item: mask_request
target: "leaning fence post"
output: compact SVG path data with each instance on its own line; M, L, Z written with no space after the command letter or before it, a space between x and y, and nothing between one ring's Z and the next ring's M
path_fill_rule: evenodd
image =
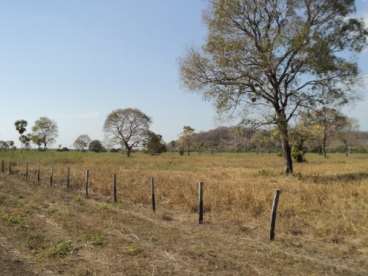
M199 182L198 185L198 210L199 220L199 224L204 224L204 204L203 200L204 188L204 184L203 182Z
M86 170L86 175L85 186L85 190L86 198L90 197L89 196L89 183L90 171L88 170Z
M117 177L115 173L113 176L113 202L116 203L117 201Z
M2 160L1 165L1 171L4 175L5 171L5 162L6 161Z
M70 188L71 176L71 171L69 166L67 169L67 181L66 186L68 190Z
M273 241L275 240L275 232L277 216L277 213L279 202L281 191L282 190L277 189L275 193L273 203L271 215L270 232L270 240Z
M54 168L51 168L50 179L50 183L49 184L51 188L53 186L54 174Z
M155 186L154 177L151 177L151 193L152 205L152 209L155 214L156 211L156 201Z

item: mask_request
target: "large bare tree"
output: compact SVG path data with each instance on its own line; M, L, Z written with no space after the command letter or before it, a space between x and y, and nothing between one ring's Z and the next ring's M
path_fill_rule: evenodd
M132 150L137 147L142 145L145 140L147 134L151 123L151 118L138 109L130 108L120 109L116 110L109 114L105 122L104 126L104 130L107 135L110 139L112 143L120 145L124 150L124 147L129 158Z
M84 134L85 135L80 135L75 141L73 145L75 149L82 151L85 151L89 146L92 140L91 139L89 136Z
M189 89L198 91L215 101L219 111L227 112L238 108L246 111L258 120L262 117L262 122L275 124L279 130L287 174L294 172L289 137L289 125L292 118L300 109L320 105L325 98L343 99L358 73L357 64L350 59L350 53L361 51L365 45L367 34L363 21L354 17L355 9L353 0L212 0L206 14L205 21L208 28L208 38L201 50L190 50L181 61L181 73L184 83Z

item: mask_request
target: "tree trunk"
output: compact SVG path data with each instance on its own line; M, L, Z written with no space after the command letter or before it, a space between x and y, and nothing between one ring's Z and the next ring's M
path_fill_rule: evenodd
M285 173L286 175L293 174L293 162L291 154L291 148L289 140L288 129L288 125L287 121L285 117L285 114L279 113L278 116L278 128L280 132L281 143L282 145L283 154L285 165Z
M127 148L126 152L128 159L131 155L131 148Z
M345 153L346 157L348 157L350 152L349 147L349 143L346 141L344 141L345 149Z
M324 158L327 158L327 153L326 149L327 145L326 147L327 143L327 139L325 135L323 138L322 145L322 151Z

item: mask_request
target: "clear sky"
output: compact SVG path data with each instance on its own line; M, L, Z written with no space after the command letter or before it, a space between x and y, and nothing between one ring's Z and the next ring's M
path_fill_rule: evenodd
M189 93L181 86L178 67L178 60L190 46L200 46L205 37L206 30L202 20L202 12L207 4L207 0L111 0L107 1L95 0L40 0L24 1L5 0L0 2L0 93L1 97L0 140L18 140L14 127L14 121L18 119L26 119L32 124L39 116L46 116L58 121L60 136L56 144L71 146L78 134L87 134L94 138L103 139L102 126L107 114L116 108L137 107L153 118L153 130L161 133L166 141L176 138L184 125L190 125L197 130L206 130L219 125L214 108L210 103L204 101L200 95ZM368 96L347 110L348 114L358 119L362 129L368 130ZM368 51L358 57L363 73L368 73ZM368 14L368 2L364 0L358 2L358 10L362 17Z

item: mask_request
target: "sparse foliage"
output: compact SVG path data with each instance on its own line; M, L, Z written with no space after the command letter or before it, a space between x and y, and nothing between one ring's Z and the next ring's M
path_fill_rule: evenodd
M190 89L199 91L216 102L217 108L221 113L239 108L253 111L255 119L264 118L264 123L275 124L279 130L285 163L285 173L293 173L289 129L289 122L300 109L314 107L327 98L339 99L341 103L347 99L346 95L358 72L356 64L348 59L346 53L361 51L366 43L367 32L362 21L354 17L354 1L337 0L339 1L321 0L302 1L296 0L262 0L258 1L248 0L213 0L205 18L208 29L208 37L202 51L191 50L181 61L181 74L185 84Z
M313 128L319 142L320 148L321 153L327 158L327 148L332 139L337 133L341 129L347 124L347 118L340 112L333 108L324 107L314 111L309 114L310 127Z
M43 145L45 151L47 148L47 146L55 142L58 135L58 128L56 122L46 117L42 117L36 121L32 129L32 141L40 148L41 145Z
M104 126L104 130L110 140L113 144L120 145L124 150L129 158L133 149L143 145L149 129L151 122L151 118L138 109L130 108L125 109L120 109L116 110L109 114L105 122Z
M89 146L92 140L91 139L88 135L80 135L75 141L73 145L75 149L82 151L85 151Z
M195 131L192 127L188 126L184 126L183 129L183 130L179 139L179 144L180 148L183 152L186 151L188 156L190 155L191 149L193 142L193 135Z

